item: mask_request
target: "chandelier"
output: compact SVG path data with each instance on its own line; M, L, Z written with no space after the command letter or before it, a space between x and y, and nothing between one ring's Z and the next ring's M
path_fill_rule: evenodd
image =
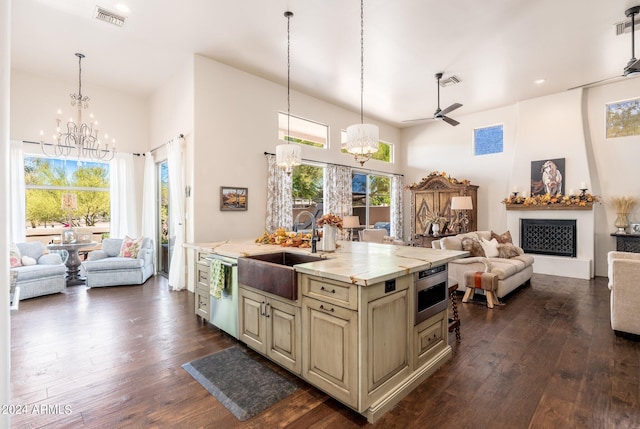
M55 143L44 143L43 131L39 132L41 136L40 144L43 154L49 157L66 157L76 151L78 157L106 161L113 159L116 151L114 138L110 147L108 141L108 135L104 134L104 143L100 140L97 121L90 115L91 122L84 123L82 117L82 110L88 108L89 96L82 96L81 69L81 62L85 55L81 53L74 53L78 57L79 71L79 86L77 94L70 94L72 107L76 108L76 122L71 117L63 125L61 117L62 111L58 110L56 131L53 137Z
M276 146L276 164L286 172L287 176L291 174L294 167L301 164L301 147L297 144L289 144L290 134L290 19L293 15L293 13L287 10L284 15L287 19L287 133L285 137L287 140L287 144L281 144Z
M360 79L361 83L360 90L360 115L361 123L349 126L346 130L346 149L348 153L353 154L356 161L362 165L371 158L372 154L378 151L379 145L379 131L376 125L364 123L363 106L364 78L364 0L361 0L361 57L361 70Z

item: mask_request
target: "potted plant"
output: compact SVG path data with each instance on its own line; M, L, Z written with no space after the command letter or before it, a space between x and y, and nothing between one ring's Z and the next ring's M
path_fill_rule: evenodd
M427 221L428 222L432 224L432 232L434 236L438 236L439 234L441 223L446 221L447 219L439 214L438 212L432 212L428 214Z

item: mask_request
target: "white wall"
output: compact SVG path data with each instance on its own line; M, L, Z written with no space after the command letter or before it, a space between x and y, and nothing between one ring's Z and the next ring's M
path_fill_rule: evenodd
M587 182L591 192L603 197L605 204L595 206L595 275L607 276L606 253L615 248L615 241L609 234L614 231L615 212L608 203L610 197L616 195L633 195L640 198L640 184L637 179L637 161L640 157L640 136L606 140L604 136L604 103L640 97L640 79L629 79L584 90L581 102L580 91L565 92L524 102L514 105L459 117L460 125L455 128L441 122L433 122L402 130L402 143L406 151L407 167L404 174L406 183L416 182L433 170L444 171L459 179L467 178L478 187L478 228L502 232L508 228L506 211L501 202L516 185L527 190L530 177L530 161L548 158L566 158L567 187L577 189L582 181ZM472 133L474 127L494 125L504 123L505 141L504 154L472 156ZM636 206L630 216L630 221L640 221L640 206ZM409 202L407 197L405 205L408 220ZM408 222L404 233L410 232ZM572 128L564 127L571 122Z
M274 153L278 140L278 112L287 110L286 87L238 70L201 56L195 56L195 78L194 179L192 192L194 207L194 236L196 241L210 241L234 238L257 238L265 229L267 165L264 152ZM351 156L340 153L340 131L360 120L358 112L352 112L292 90L291 95L291 114L330 125L330 148L326 150L302 146L302 159L357 166ZM244 212L221 212L219 208L219 186L248 187L248 210ZM380 122L375 122L380 128L380 140L398 144L400 137L398 129ZM400 163L390 165L373 159L365 164L365 168L394 173L402 173L403 169Z

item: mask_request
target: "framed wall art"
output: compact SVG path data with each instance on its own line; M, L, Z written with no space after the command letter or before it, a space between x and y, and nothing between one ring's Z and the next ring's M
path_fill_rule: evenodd
M531 162L531 195L543 195L548 194L555 195L564 193L564 183L566 182L565 171L565 158L550 159Z
M232 187L220 186L220 211L246 211L248 206L248 188L236 187Z

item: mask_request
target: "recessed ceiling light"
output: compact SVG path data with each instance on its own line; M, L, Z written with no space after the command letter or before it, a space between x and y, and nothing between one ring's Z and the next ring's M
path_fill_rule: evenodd
M124 13L128 13L130 12L130 8L125 4L123 3L119 3L116 5L116 9L121 12Z
M534 83L537 84L541 84L545 82L547 80L543 78L541 79L534 80Z

